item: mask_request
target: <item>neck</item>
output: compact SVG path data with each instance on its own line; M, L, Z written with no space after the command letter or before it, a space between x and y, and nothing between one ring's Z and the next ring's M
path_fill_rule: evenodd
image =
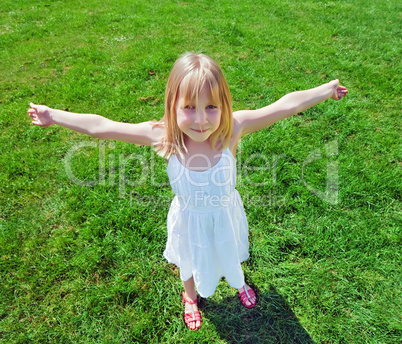
M187 148L187 152L181 157L178 157L179 161L187 168L191 170L198 171L203 171L207 170L212 166L216 165L220 159L221 155L221 151L218 149L212 149L212 146L209 140L201 142L195 142L189 139L188 138L185 142Z
M198 142L194 141L187 137L185 137L184 142L189 153L192 152L196 153L203 152L210 152L214 151L214 152L218 153L222 151L222 144L218 141L215 147L216 148L213 148L209 138L208 139L202 142Z

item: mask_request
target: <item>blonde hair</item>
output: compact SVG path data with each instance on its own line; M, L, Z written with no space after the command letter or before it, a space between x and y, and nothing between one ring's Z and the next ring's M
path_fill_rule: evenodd
M216 131L211 134L210 139L213 149L217 149L217 145L221 151L228 147L232 135L233 123L231 96L227 82L219 66L209 57L203 54L186 53L179 58L175 63L167 83L165 95L165 113L160 122L165 128L166 134L159 146L159 154L168 159L175 154L182 154L187 151L184 140L184 135L178 126L176 110L179 96L184 97L186 102L195 100L196 104L198 101L198 94L205 88L208 90L213 101L220 104L221 114L220 123Z

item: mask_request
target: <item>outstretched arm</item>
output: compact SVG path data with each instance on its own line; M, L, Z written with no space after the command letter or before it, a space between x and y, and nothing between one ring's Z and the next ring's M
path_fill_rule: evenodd
M262 129L278 121L308 109L321 102L329 98L339 100L348 94L348 90L344 87L339 85L339 80L334 80L330 82L309 90L293 92L286 95L274 103L261 109L253 110L244 110L233 113L235 124L241 134L240 136Z
M79 114L53 109L43 105L38 105L31 103L28 113L32 119L32 124L45 127L55 124L95 137L103 139L113 139L132 143L140 145L153 145L161 140L163 133L163 127L159 126L155 126L155 122L144 122L135 124L116 122L101 116L92 114Z

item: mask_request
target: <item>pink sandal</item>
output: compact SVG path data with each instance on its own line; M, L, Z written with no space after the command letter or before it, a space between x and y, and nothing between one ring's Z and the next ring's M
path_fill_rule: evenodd
M191 313L184 313L184 319L185 323L190 330L197 330L201 327L202 323L202 319L201 314L199 310L195 311L192 309ZM184 291L183 294L183 302L184 304L187 303L191 305L197 304L197 299L194 301L188 300L186 297ZM194 329L190 328L190 324L193 323L197 322L198 321L201 323L199 327Z
M241 293L239 293L239 297L242 304L244 306L247 308L251 309L251 308L255 307L255 306L257 302L256 295L254 291L251 288L247 290L246 286L244 286L244 291ZM254 297L254 299L252 302L252 298ZM246 303L248 302L249 304Z

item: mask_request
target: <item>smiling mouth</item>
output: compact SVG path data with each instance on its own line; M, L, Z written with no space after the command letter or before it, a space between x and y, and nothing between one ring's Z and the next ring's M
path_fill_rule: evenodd
M202 130L198 129L191 129L194 131L199 133L203 133L207 131L207 129Z

